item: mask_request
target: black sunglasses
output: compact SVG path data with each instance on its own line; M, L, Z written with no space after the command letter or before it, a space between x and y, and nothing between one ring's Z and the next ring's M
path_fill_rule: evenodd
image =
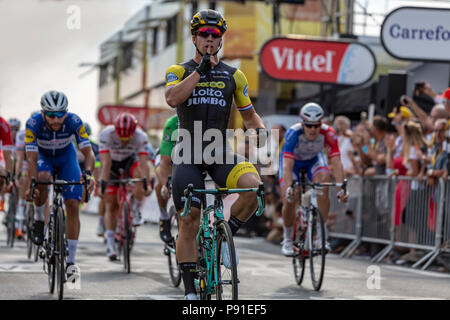
M305 123L304 125L309 128L318 128L322 125L320 124L307 124Z

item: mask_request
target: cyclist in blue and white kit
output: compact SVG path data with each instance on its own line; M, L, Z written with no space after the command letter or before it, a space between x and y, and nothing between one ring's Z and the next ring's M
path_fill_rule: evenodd
M321 123L324 113L320 105L313 103L307 103L302 108L300 112L301 121L288 129L285 136L285 140L280 157L280 167L279 171L280 185L282 189L283 199L283 206L282 211L283 221L284 239L282 245L282 253L286 256L291 256L294 254L292 237L295 217L295 210L294 191L291 187L293 180L299 181L299 174L302 168L307 169L307 175L309 180L315 182L330 182L331 179L326 157L323 151L326 147L331 165L331 172L337 183L342 183L344 180L344 172L340 157L340 152L336 133L332 128L327 125ZM328 187L324 187L318 197L318 207L323 216L325 223L328 216L329 206ZM338 196L340 201L346 202L349 195L339 191ZM328 251L329 247L327 242L325 245Z
M51 181L54 173L60 179L72 182L83 181L80 168L77 159L76 151L72 143L73 135L75 136L78 146L85 157L85 163L86 169L84 173L87 179L92 183L92 171L94 167L95 159L91 146L82 121L77 115L67 111L68 103L67 98L63 92L49 91L42 96L41 101L42 112L27 120L25 137L26 153L29 169L29 176L28 185L30 185L32 177L39 181ZM82 198L83 188L80 184L63 188L63 194L67 214L66 229L68 248L67 267L75 264L75 257L80 229L79 210L79 204ZM33 240L36 244L42 244L44 236L44 211L48 196L48 187L44 185L39 185L35 194L34 204L35 208L35 220ZM88 192L92 191L93 183L89 184ZM28 187L27 197L30 201L30 196ZM71 270L78 270L78 268L71 268Z

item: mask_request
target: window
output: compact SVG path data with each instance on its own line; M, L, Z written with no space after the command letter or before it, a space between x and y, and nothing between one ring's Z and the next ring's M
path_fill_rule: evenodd
M175 16L168 20L167 19L166 28L166 47L176 42L177 16Z
M132 67L133 61L133 56L134 42L124 42L122 46L122 54L121 69L122 71Z
M158 28L156 27L152 29L153 36L152 43L152 49L151 51L152 55L156 55L157 54L158 44L157 45L158 39Z
M100 66L99 84L100 88L101 87L105 85L107 83L109 74L107 73L109 72L108 63L106 63L101 65Z

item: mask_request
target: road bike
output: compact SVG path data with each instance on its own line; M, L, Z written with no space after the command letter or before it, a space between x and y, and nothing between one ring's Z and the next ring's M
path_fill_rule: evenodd
M181 219L190 213L190 209L193 193L210 194L214 196L214 204L207 207L201 211L200 226L196 239L199 251L199 259L197 265L197 270L198 276L195 281L200 293L200 299L209 301L214 293L217 300L238 300L238 286L239 282L237 270L236 253L231 230L228 223L224 218L222 197L233 193L254 192L257 194L258 203L257 216L260 216L265 211L264 194L264 185L260 184L258 188L253 188L231 189L226 188L210 189L194 189L192 183L184 190L185 202L184 210L181 214ZM222 259L222 248L225 248L230 259L230 266L224 267Z
M63 300L64 289L64 285L66 281L66 257L68 253L66 234L65 212L63 194L63 187L78 185L83 185L86 192L85 202L89 202L89 196L87 188L90 182L84 179L85 183L79 182L70 182L63 180L58 180L53 177L53 181L36 181L35 178L32 178L30 189L31 198L34 199L34 192L37 185L49 185L53 186L53 203L50 210L49 220L47 226L47 235L44 239L40 256L44 260L43 268L48 275L49 292L53 295L56 284L58 299Z
M119 184L117 196L119 207L119 213L117 218L118 226L116 230L115 238L117 243L118 256L122 256L124 269L128 273L132 272L131 271L130 251L131 252L136 234L136 227L133 226L132 219L133 216L131 211L133 207L134 198L129 187L130 183L142 182L144 186L144 190L147 191L147 178L126 178L124 169L119 169L120 179L116 179L107 181L102 181L101 188L104 195L107 184Z
M306 171L301 170L300 182L295 181L292 185L293 190L299 185L302 190L301 205L297 211L293 234L292 236L294 253L292 262L293 264L295 279L298 285L302 284L306 265L306 260L309 258L311 279L314 290L319 291L323 282L325 267L325 258L327 253L326 246L326 232L323 217L318 207L317 198L318 191L327 186L336 186L341 188L346 194L347 179L342 183L319 183L306 181Z

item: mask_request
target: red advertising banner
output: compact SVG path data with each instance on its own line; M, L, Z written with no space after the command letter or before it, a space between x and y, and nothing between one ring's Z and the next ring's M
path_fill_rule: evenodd
M141 127L146 128L149 115L149 110L144 107L137 107L117 105L103 105L98 111L98 119L100 123L106 126L107 125L113 124L114 119L122 112L128 112L134 115L138 121L138 123Z
M368 46L355 42L332 41L289 38L273 38L266 42L263 46L260 53L260 63L263 70L268 76L276 80L327 83L345 85L358 85L370 80L375 72L376 67L376 63L374 55Z

